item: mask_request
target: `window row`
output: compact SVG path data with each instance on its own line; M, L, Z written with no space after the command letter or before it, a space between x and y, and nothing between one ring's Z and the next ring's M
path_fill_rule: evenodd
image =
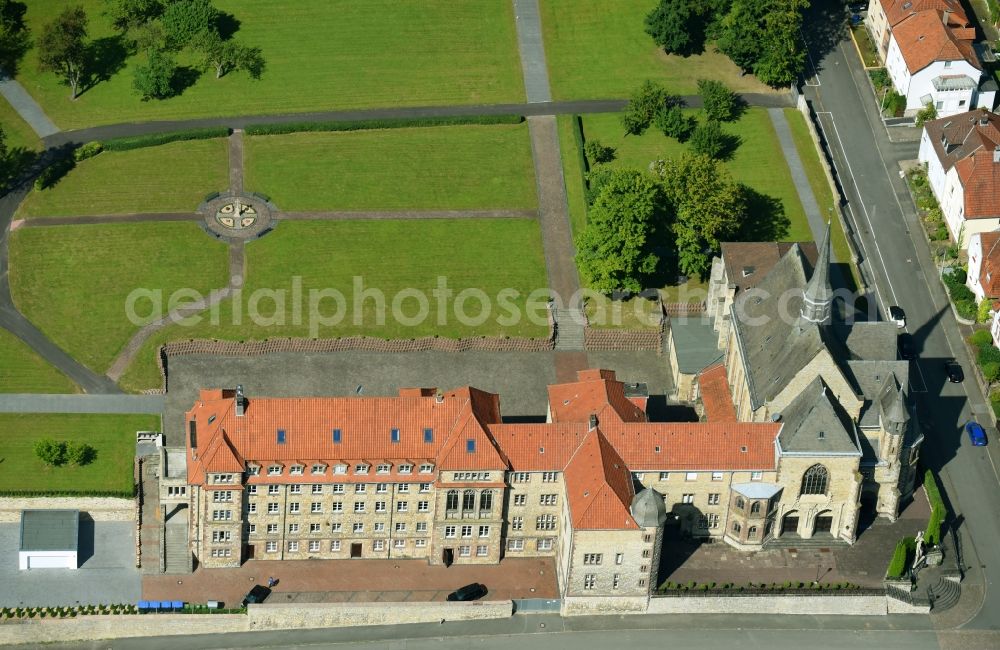
M510 483L526 483L530 481L531 473L527 472L514 472L510 474ZM558 472L541 472L541 478L542 482L550 483L557 481L558 476Z
M396 493L410 493L414 485L419 493L429 493L431 489L431 483L397 483L396 488ZM378 483L373 486L375 494L385 494L389 492L390 483ZM346 494L346 484L341 483L331 484L331 494ZM309 493L316 495L325 493L323 484L309 484ZM292 484L287 486L290 494L301 494L305 491L303 484ZM356 483L353 488L354 492L359 494L368 493L368 483ZM280 494L282 485L267 485L267 494L272 495ZM253 485L247 485L246 492L250 495L257 495L263 486Z
M549 551L553 549L554 541L552 538L543 538L536 540L536 551ZM507 540L507 551L523 551L525 547L525 540L521 538Z
M585 574L583 588L586 590L593 590L597 588L598 584L598 579L596 574ZM615 590L619 589L621 582L620 574L615 573L612 577L611 589ZM637 582L639 587L646 587L646 579L641 579Z
M557 505L557 494L544 494L539 496L539 505L546 506L552 506ZM527 495L523 493L519 494L514 494L512 502L514 506L525 506L527 503Z
M665 481L672 480L672 477L683 475L685 481L697 481L699 478L699 472L659 472L658 477L659 481ZM718 471L710 472L712 481L720 481L724 480L726 472ZM750 480L755 481L759 481L763 480L763 471L752 471L750 474ZM644 472L638 472L633 474L636 480L641 481L644 476Z
M464 525L460 527L461 537L464 538L470 538L473 536L474 526L470 525ZM459 526L445 526L445 538L455 538L458 536ZM481 538L489 537L491 527L487 525L478 526L478 536Z
M393 529L396 533L408 533L408 522L395 522ZM428 522L416 522L413 529L417 533L428 533ZM267 534L279 534L279 525L275 523L267 523L264 529ZM311 523L308 528L309 534L317 534L322 532L323 523ZM376 533L383 533L387 530L385 522L375 522L372 526L372 531ZM344 529L341 522L333 522L329 524L331 533L342 533ZM352 525L352 533L365 533L365 522L357 522ZM288 534L297 534L304 529L297 523L290 523L288 527ZM257 533L257 524L248 524L247 530L250 535ZM230 541L228 536L223 540L216 541Z
M322 542L318 540L310 540L305 548L312 553L321 552ZM387 540L373 540L371 547L374 552L384 551L387 547ZM409 540L403 539L392 540L392 549L403 549L407 548ZM330 552L338 552L342 550L342 541L333 539L328 546ZM288 552L299 552L302 547L298 541L288 541L286 547ZM267 541L265 547L267 553L278 553L278 541ZM414 548L426 548L428 539L423 538L412 540ZM480 555L487 555L487 551L483 551ZM477 548L486 549L487 547L483 546Z
M266 475L271 476L279 476L284 474L285 466L279 463L272 463L266 467ZM358 463L353 466L353 473L357 475L367 475L371 472L373 465L366 463ZM306 466L301 464L293 464L288 467L288 476L301 476L306 474ZM325 475L330 466L320 463L315 463L309 468L312 475ZM374 465L375 473L384 475L392 473L392 463L379 463ZM410 463L401 463L395 466L398 474L409 474L413 472L415 466ZM350 468L347 464L341 463L332 465L332 474L341 475L347 474ZM254 477L262 472L262 466L255 464L247 464L247 474ZM418 470L420 474L429 474L433 472L435 466L431 463L424 463L419 465ZM218 476L233 476L231 475L215 475ZM216 482L226 482L221 481L216 478Z
M451 511L458 511L461 496L461 510L468 512L476 511L477 495L477 490L467 490L461 491L452 489L447 492L446 497L446 510ZM494 491L490 490L481 490L478 495L478 511L489 511L493 509L494 495Z

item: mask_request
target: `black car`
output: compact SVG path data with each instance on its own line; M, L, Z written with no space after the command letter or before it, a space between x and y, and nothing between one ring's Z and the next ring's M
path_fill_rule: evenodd
M245 596L242 602L242 607L246 607L249 604L258 604L263 603L266 598L271 594L271 589L262 585L255 585Z
M476 600L485 596L488 592L487 588L483 585L478 583L473 583L458 589L447 596L447 601L469 601Z
M915 346L913 340L912 335L908 333L903 333L898 336L897 341L898 349L900 357L905 360L912 360L916 358Z
M964 379L964 372L961 366L958 362L952 360L945 363L945 370L950 382L955 383L961 383Z

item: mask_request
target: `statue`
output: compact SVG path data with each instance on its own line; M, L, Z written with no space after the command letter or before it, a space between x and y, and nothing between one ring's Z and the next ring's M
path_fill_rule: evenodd
M915 549L915 557L912 566L913 572L917 569L924 557L923 543L924 531L919 531L916 536L915 541L916 548Z

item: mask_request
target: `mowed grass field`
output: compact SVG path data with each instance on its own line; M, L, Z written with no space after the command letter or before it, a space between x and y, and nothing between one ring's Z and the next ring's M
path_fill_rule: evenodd
M5 329L0 328L0 382L0 393L75 393L79 390L71 380L39 356L23 342Z
M645 31L645 17L658 4L658 0L616 0L612 3L602 0L540 0L544 41L553 100L612 98L627 98L646 78L661 82L672 92L679 94L696 94L698 78L719 79L738 92L775 92L751 75L741 76L739 68L709 44L705 53L687 58L665 54Z
M341 132L302 133L249 137L245 141L245 181L248 189L266 194L282 210L303 211L339 210L502 209L533 208L537 206L536 187L527 123L515 125L472 125Z
M10 150L21 148L31 151L40 150L42 144L40 140L31 128L16 112L6 99L0 96L0 128L4 130L6 147Z
M3 413L0 417L0 462L4 470L0 473L0 491L43 492L130 492L133 488L133 460L135 452L135 432L142 430L160 430L160 417L147 415L123 415ZM48 438L56 441L85 442L97 450L93 463L80 467L71 464L58 467L47 466L35 456L34 446L38 439Z
M69 101L69 91L53 74L38 72L37 51L28 52L18 78L54 121L64 129L119 122L189 118L222 115L250 115L370 107L502 103L523 101L524 95L511 1L505 0L215 0L215 7L233 16L240 26L234 37L240 42L261 48L268 66L261 80L255 82L242 72L215 79L214 71L204 71L179 97L142 102L132 89L135 66L144 64L144 55L107 57L124 67L86 91L75 101ZM34 0L28 3L28 19L34 36L68 5L83 4L90 19L90 37L101 41L111 53L122 50L104 13L103 0ZM183 53L177 57L179 64L200 69L196 54Z
M132 290L162 291L165 315L170 295L177 289L189 288L206 295L212 289L224 287L228 284L228 253L225 245L208 237L196 224L183 222L87 225L32 228L22 228L12 233L10 240L10 281L13 298L20 311L62 348L79 361L97 372L104 372L118 353L140 326L131 322L126 313L126 301ZM150 301L144 300L135 307L138 315L148 315Z
M785 241L812 240L812 234L773 126L766 109L748 109L738 122L724 124L724 130L741 138L741 143L730 160L724 163L736 180L765 195L780 202L789 223L778 239ZM583 115L584 133L586 140L597 140L616 149L616 159L610 165L648 169L650 162L662 158L677 157L687 149L687 145L667 137L654 128L648 129L642 136L624 135L620 114L608 114Z
M21 204L15 216L21 218L87 215L110 215L134 213L193 212L210 192L226 190L228 186L228 145L226 139L220 139L186 141L119 152L107 151L79 163L52 187L45 190L32 190Z
M135 391L159 386L161 381L155 362L155 349L165 341L198 338L244 340L294 336L328 338L353 335L392 338L411 338L429 335L454 338L485 335L547 336L547 326L533 324L522 317L518 323L504 324L496 321L509 313L496 308L500 290L510 288L521 294L509 302L520 309L530 291L547 286L539 225L535 219L444 219L438 220L338 221L286 221L266 236L246 246L248 276L239 307L239 324L231 300L221 304L218 326L206 318L191 326L174 325L157 333L148 341L120 382L124 388ZM484 291L493 308L483 323L459 322L454 309L455 296L468 287ZM338 311L342 320L310 330L309 291L331 289L345 297L341 309L333 298L320 301L316 312L333 320ZM393 318L393 298L405 290L413 290L427 297L429 310L427 318L413 323L420 311L418 301L411 297L399 302L403 319ZM364 289L376 290L385 297L386 313L384 323L378 323L375 299L354 300L355 277ZM441 277L454 294L444 302L446 318L439 320L439 301L432 293ZM302 288L302 317L297 323L294 318L293 278L298 278ZM282 321L274 320L276 300L259 290L282 291ZM464 312L474 317L481 313L480 302L474 298L465 301ZM253 310L272 319L271 324L254 324L250 316Z

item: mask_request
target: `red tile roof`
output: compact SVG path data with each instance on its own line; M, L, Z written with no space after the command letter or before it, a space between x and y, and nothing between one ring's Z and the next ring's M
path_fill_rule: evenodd
M722 259L725 265L729 285L736 288L739 293L756 286L788 251L796 243L811 265L815 265L818 255L816 242L722 242L721 244Z
M735 408L731 398L725 365L719 363L703 371L699 377L700 392L705 411L706 420L713 423L728 422L733 422L737 420Z
M617 380L614 371L593 369L578 372L578 382L564 384L550 385L548 389L551 418L553 422L586 422L593 413L602 421L612 418L622 421L639 422L647 420L645 412L635 403L625 396L624 383Z
M621 455L630 469L636 471L677 470L738 470L743 471L776 469L776 460L774 442L781 428L779 423L748 423L744 422L722 423L635 423L615 425L601 425L602 433Z
M981 240L983 258L980 267L979 283L987 297L1000 297L1000 232L994 231L977 234Z
M598 428L586 434L564 471L566 493L574 529L582 530L639 529L630 512L631 499L634 495L630 471L622 459L601 433Z
M1000 217L1000 162L996 162L997 153L993 150L980 149L955 164L956 171L962 184L964 203L964 218L969 219L996 218ZM1000 151L1000 140L996 146Z
M958 0L880 0L889 25L894 26L907 18L920 12L930 10L949 11L948 20L950 25L964 27L970 24L964 9Z
M950 61L965 60L977 69L982 69L982 65L972 47L972 41L961 37L968 34L962 29L961 35L943 23L941 11L933 10L919 12L902 21L891 30L910 73L914 74L936 61Z

